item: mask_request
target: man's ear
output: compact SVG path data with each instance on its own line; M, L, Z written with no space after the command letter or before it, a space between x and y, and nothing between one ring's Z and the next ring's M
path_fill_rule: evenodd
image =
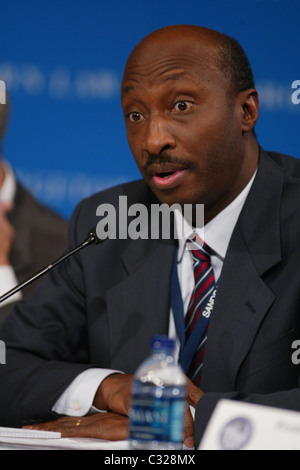
M249 89L240 93L240 100L241 118L242 130L243 134L252 131L254 128L257 120L259 116L259 103L258 94L255 89Z

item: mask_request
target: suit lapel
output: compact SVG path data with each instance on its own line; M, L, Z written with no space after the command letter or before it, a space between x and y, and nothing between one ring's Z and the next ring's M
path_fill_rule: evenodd
M203 387L217 391L230 391L234 390L235 377L241 364L248 352L255 337L257 330L268 310L276 298L259 276L246 246L240 236L237 233L232 241L230 250L227 255L219 285L214 309L210 326L203 370ZM214 373L210 374L213 369Z
M275 295L270 290L263 280L261 276L281 261L279 215L280 203L283 181L281 171L268 155L261 151L257 175L232 236L228 249L219 283L217 296L213 314L211 319L202 377L202 386L204 390L225 391L234 391L236 377L239 369L250 349L260 325L275 299Z

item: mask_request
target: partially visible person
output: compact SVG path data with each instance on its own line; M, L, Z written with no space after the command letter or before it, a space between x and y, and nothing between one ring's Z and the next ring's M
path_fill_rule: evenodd
M7 127L10 109L9 101L5 104L0 104L0 296L31 276L61 255L67 246L67 222L64 218L39 202L33 196L16 178L11 164L3 158L3 140ZM22 290L0 304L0 324L5 319L14 304L29 293L35 288L38 280L27 286Z

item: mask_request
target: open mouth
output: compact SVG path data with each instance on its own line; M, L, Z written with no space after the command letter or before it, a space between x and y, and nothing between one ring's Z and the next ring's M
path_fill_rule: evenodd
M179 185L182 181L185 176L186 172L186 170L181 169L183 170L171 171L156 172L152 175L152 179L155 185L160 189L172 189Z
M177 172L173 171L171 172L167 172L157 173L153 176L157 176L157 177L165 179L170 177L176 173Z

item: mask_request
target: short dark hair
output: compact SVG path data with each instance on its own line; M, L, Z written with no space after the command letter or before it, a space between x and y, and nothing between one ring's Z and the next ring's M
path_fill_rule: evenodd
M242 47L237 40L223 33L217 33L218 37L219 51L219 66L221 71L229 80L231 84L230 91L239 92L255 87L255 84L252 69L247 56Z

